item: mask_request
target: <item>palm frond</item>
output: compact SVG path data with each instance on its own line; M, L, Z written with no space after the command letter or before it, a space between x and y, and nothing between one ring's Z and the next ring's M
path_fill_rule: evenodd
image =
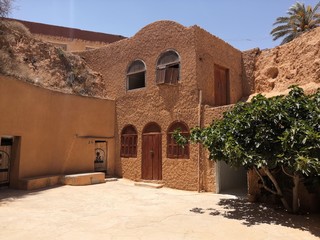
M282 40L281 45L282 45L291 41L297 37L293 34L291 34L289 35Z
M287 43L302 34L302 33L314 28L320 26L320 13L317 11L320 7L320 2L315 5L315 7L309 6L306 7L304 3L297 2L289 8L287 12L287 16L283 17L278 17L272 26L277 26L269 33L273 36L273 40L277 40L279 38L284 37L281 44Z
M280 24L287 23L291 20L290 19L289 17L278 17L274 23L272 24L275 25Z
M280 31L278 32L277 32L273 34L272 33L273 39L274 41L278 39L287 35L291 35L294 33L287 31Z
M314 14L312 15L315 15L317 11L320 7L320 0L315 6L313 9L312 13Z
M271 34L275 33L279 31L283 31L286 30L284 31L291 30L292 30L292 26L288 25L283 25L279 26L273 29L270 33Z

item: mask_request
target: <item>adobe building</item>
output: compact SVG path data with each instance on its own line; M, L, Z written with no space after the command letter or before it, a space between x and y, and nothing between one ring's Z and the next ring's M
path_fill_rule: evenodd
M172 133L176 128L180 128L183 134L188 134L191 127L208 125L215 118L219 118L226 109L241 99L247 90L243 90L242 67L242 53L222 40L214 36L197 26L186 27L171 21L159 21L146 26L131 38L118 41L96 50L84 52L80 54L93 70L101 73L105 82L107 94L116 100L116 112L115 135L116 139L115 172L118 176L138 181L149 181L163 184L168 187L187 190L210 191L219 192L238 187L246 188L246 174L244 170L235 171L222 164L215 164L209 161L205 151L198 145L189 145L184 148L178 146L172 139Z
M34 47L25 52L28 56L21 55L22 63L29 66L37 77L40 70L52 73L48 86L29 79L24 82L11 77L0 75L0 187L5 185L14 188L33 189L58 184L60 176L68 174L100 172L137 181L157 183L161 183L168 187L179 189L218 192L233 192L240 189L255 197L261 192L256 180L249 173L247 182L247 173L244 169L236 170L232 169L222 162L215 163L208 160L208 152L199 145L188 145L183 148L177 145L172 138L173 131L179 128L184 135L188 135L190 128L197 126L208 126L213 120L222 118L223 112L232 108L233 104L256 92L274 90L278 94L292 84L299 83L314 91L318 85L313 81L319 77L319 61L312 59L319 53L318 45L314 44L319 38L316 31L308 33L316 35L291 44L262 52L258 49L242 52L197 26L186 27L171 21L160 21L147 25L131 38L116 37L111 40L108 34L106 42L92 38L96 33L81 32L87 36L81 38L77 30L35 23L25 24L36 37L42 39L38 45L33 41L25 41ZM81 84L66 93L58 92L42 88L51 86L50 80L56 84L58 80L52 80L56 75L63 76L68 84L59 83L60 88L49 88L62 91L62 86L69 87L68 79L69 73L79 76L79 66L86 67L81 58L96 72L87 69L83 76L96 76L87 83L85 77L79 77ZM64 51L43 42L52 43L68 51L84 51L78 53L81 57L71 54L74 61L66 64L56 65L56 60L67 60ZM40 52L37 46L48 55L28 64L29 57ZM101 98L79 96L85 87L92 90L91 94ZM296 51L296 44L305 45L306 52ZM64 72L60 74L49 70L56 70L59 65ZM40 61L49 62L53 59L53 65L42 65ZM89 45L100 49L85 51ZM301 203L309 203L311 199L301 198ZM293 65L286 59L288 55L295 61ZM300 196L309 196L305 190ZM34 185L27 185L35 179ZM66 44L66 48L58 44ZM76 69L77 75L71 71ZM58 58L53 56L56 51ZM318 201L315 197L315 207Z
M112 100L89 97L78 96L50 90L10 77L0 75L0 153L0 187L5 186L22 189L33 189L57 184L61 175L77 173L84 173L98 171L104 171L110 174L114 174L115 162L115 141L114 137L115 121L115 102Z
M32 35L36 38L45 42L50 43L57 47L69 52L76 52L94 49L99 48L120 40L125 39L123 36L90 31L78 29L39 23L21 20L16 19L12 19L6 18L8 20L16 21L21 23L27 27Z

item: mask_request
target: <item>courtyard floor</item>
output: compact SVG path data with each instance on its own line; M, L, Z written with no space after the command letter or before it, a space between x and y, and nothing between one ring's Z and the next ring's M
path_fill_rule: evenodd
M286 239L295 240L320 239L320 215L293 215L258 204L251 204L231 195L223 195L175 190L166 188L158 189L134 186L133 182L122 179L118 181L88 186L63 186L37 191L27 191L4 189L0 189L0 239L10 240L27 239L33 240L42 239L86 239L153 239L168 239L206 239L269 240Z

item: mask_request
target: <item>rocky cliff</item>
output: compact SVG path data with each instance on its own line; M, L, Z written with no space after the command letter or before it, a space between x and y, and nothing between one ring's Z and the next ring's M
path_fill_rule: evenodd
M255 58L253 70L253 76L252 85L255 93L264 93L268 96L271 96L286 93L289 86L294 85L298 85L305 89L305 91L311 93L320 87L320 27L302 35L296 39L286 44L274 48L261 51L257 54L253 54ZM243 56L246 56L250 53L247 53ZM252 51L256 53L256 49Z
M24 81L46 88L62 92L81 95L85 96L106 97L105 86L101 75L91 70L79 56L66 52L48 43L43 42L32 37L28 30L22 23L0 20L0 74L12 76Z

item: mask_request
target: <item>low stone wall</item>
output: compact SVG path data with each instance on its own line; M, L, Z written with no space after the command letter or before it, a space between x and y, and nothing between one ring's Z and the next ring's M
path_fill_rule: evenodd
M105 183L105 174L102 172L96 172L94 173L85 173L77 174L67 175L61 178L61 182L66 185L78 186L94 184L103 183Z
M19 181L19 189L26 190L34 190L43 188L47 187L51 187L57 185L68 185L77 186L88 185L92 184L105 183L105 174L102 172L96 172L92 173L86 173L66 175L62 175L42 176L30 178L24 178Z
M57 185L61 184L62 175L55 175L51 176L42 176L30 178L25 178L20 180L19 183L19 189L26 190L34 190Z

